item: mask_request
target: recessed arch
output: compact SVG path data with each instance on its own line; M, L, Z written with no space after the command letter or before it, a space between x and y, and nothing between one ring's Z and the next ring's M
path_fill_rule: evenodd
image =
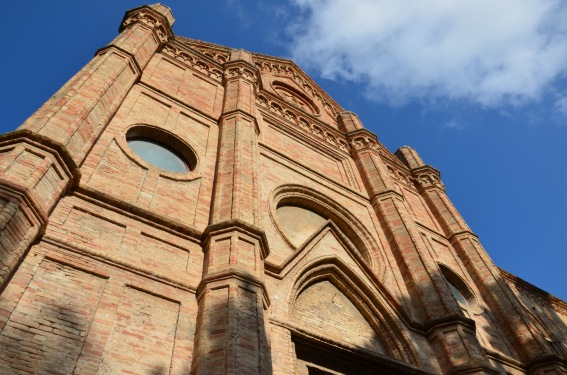
M286 83L278 80L274 80L271 84L274 91L282 98L309 113L318 116L319 114L319 108L308 96L301 92L297 89Z
M379 294L363 281L350 267L334 256L316 258L298 271L293 280L293 285L288 294L288 314L291 315L294 310L294 305L302 293L314 285L323 282L329 282L344 295L358 310L372 328L385 350L387 355L400 361L413 365L419 365L418 355L403 329L401 321L397 318L395 313L388 305L385 298L380 298Z
M299 185L285 185L279 187L274 190L270 199L270 217L276 227L286 242L290 243L286 236L282 231L277 221L277 208L285 205L299 207L313 212L331 222L343 233L352 246L362 258L365 264L371 268L382 280L386 272L385 263L382 258L379 245L373 236L359 220L349 211L333 200L315 190Z
M276 211L276 220L279 228L289 244L296 249L302 245L317 231L328 222L326 219L317 213L294 204L283 203L277 206Z

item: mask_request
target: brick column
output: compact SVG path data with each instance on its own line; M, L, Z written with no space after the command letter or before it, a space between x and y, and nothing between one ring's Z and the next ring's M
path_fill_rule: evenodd
M259 214L257 168L258 149L255 98L259 76L249 53L240 50L232 52L230 61L224 65L225 89L223 112L219 121L219 146L211 221L203 236L205 241L205 260L203 278L198 289L199 315L198 313L194 361L192 369L193 374L271 374L270 358L265 327L265 311L269 303L263 280L263 261L269 253L265 234L257 227Z
M112 43L99 51L94 58L23 124L16 131L0 136L0 290L24 254L33 242L43 231L47 222L48 215L68 188L79 183L80 176L79 167L133 85L139 78L143 69L156 51L173 36L171 29L174 20L169 8L157 4L134 9L126 13L120 29L120 33Z
M465 266L469 274L482 294L483 298L504 328L508 337L512 339L515 348L524 363L537 363L545 367L546 362L554 362L558 358L549 343L545 341L543 332L539 332L531 317L525 311L478 240L477 236L473 233L447 196L438 171L430 166L424 164L417 152L409 147L405 146L397 151L396 155L410 166L413 175L420 187L420 193L444 230L445 234Z
M392 180L380 156L378 143L375 135L364 128L356 115L349 112L339 114L339 122L347 134L351 148L351 154L362 176L369 197L377 216L387 235L393 253L409 292L410 305L416 306L410 314L414 317L414 324L427 332L428 338L444 371L448 373L497 373L490 363L474 334L475 328L473 321L463 316L444 279L435 260L430 255L415 223L405 205L403 196L398 187Z

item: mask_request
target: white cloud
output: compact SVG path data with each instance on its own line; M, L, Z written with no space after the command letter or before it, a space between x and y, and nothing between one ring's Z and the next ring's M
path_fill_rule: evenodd
M465 125L453 119L448 121L443 125L443 128L447 129L456 130L463 130L465 127Z
M567 97L563 97L555 101L555 110L559 113L563 115L567 116Z
M291 27L293 59L301 65L319 70L324 78L356 81L365 84L369 95L380 101L397 104L416 98L429 100L444 99L463 99L488 106L523 103L539 99L554 80L567 72L567 5L563 5L561 0L349 0L292 0L302 9L302 16Z

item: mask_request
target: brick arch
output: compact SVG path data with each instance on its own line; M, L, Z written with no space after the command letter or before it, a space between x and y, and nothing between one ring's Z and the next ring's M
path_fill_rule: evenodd
M287 297L288 309L288 319L290 319L296 302L301 293L319 282L328 281L348 298L366 320L382 344L388 356L394 359L410 365L420 366L419 357L404 329L403 323L378 287L374 289L366 283L347 265L335 256L327 256L315 259L304 266L296 273L292 281L292 286ZM295 327L297 332L308 337L309 333L303 332L301 327ZM321 341L325 341L325 337L316 337Z
M383 280L386 270L386 263L382 257L382 252L378 243L365 226L350 212L332 199L317 191L300 185L286 185L276 188L273 192L270 201L270 216L275 226L285 239L276 219L276 209L280 206L286 204L295 205L312 211L333 222L336 226L346 237L351 242L352 246L361 257L365 265L369 267Z

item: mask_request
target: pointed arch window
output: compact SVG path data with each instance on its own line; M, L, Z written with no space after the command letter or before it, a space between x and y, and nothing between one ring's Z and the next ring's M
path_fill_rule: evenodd
M450 289L457 302L463 305L468 305L468 301L467 300L457 287L447 280Z
M439 266L453 296L460 306L465 310L476 305L476 300L473 294L470 289L462 279L455 273L447 267L441 264Z

